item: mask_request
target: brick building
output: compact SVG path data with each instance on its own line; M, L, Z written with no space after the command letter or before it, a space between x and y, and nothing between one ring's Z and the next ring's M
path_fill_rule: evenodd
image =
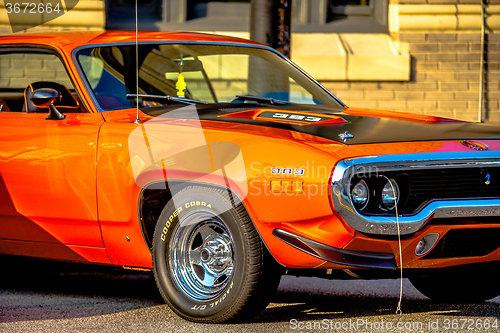
M475 121L479 120L480 72L480 62L484 58L484 103L481 118L485 121L500 121L499 101L500 97L500 0L490 0L486 7L484 45L482 49L481 42L481 6L478 0L401 0L397 3L389 3L389 35L394 42L407 43L411 60L409 81L375 81L371 82L347 81L323 82L327 87L338 95L349 105L354 106L414 112Z
M292 41L291 58L350 106L393 110L435 115L473 121L500 122L500 0L485 0L483 16L480 0L293 0ZM249 38L250 0L141 0L139 8L139 29L168 31L183 30L219 33ZM65 6L75 6L69 13L28 31L65 30L133 29L135 17L134 0L64 0ZM5 10L0 10L0 32L8 33L12 32ZM484 60L483 73L483 111L479 116L480 94L481 60ZM0 0L0 8L6 5ZM484 21L484 35L481 29Z

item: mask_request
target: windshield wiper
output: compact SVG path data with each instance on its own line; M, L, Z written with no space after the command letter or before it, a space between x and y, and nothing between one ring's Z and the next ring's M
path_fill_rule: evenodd
M200 101L198 100L190 99L175 97L168 95L156 95L138 94L140 95L134 94L127 94L127 99L132 99L138 97L148 100L161 99L165 99L169 101L172 101L179 102L191 105L194 104L209 104L206 102Z
M278 100L277 99L260 97L248 95L236 95L235 101L236 100L245 101L249 100L258 102L262 102L272 104L295 104L288 101Z

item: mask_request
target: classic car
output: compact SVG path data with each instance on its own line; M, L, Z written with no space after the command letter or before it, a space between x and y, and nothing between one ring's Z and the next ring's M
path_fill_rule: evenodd
M500 130L495 126L406 113L350 108L293 63L271 48L243 39L195 33L140 32L136 41L135 32L108 31L8 35L0 38L0 254L105 265L153 271L161 295L176 314L190 321L214 323L243 320L254 316L267 306L283 274L339 279L356 278L368 279L408 277L417 289L432 299L448 301L484 301L500 294L497 278L500 256Z

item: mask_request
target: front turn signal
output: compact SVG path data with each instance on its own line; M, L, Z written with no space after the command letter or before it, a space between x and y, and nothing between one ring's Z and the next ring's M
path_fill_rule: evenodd
M270 189L272 193L281 193L298 194L302 194L303 192L303 181L299 180L271 180L270 183Z

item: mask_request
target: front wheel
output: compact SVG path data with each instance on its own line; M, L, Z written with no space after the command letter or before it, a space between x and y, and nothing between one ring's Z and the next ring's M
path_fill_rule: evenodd
M463 268L454 268L444 269L428 275L409 278L410 281L416 289L426 296L436 301L447 302L480 302L497 297L500 293L500 285L498 282L499 263L491 263L489 264L471 265L471 267Z
M185 319L197 322L216 323L246 319L260 312L269 303L271 295L276 291L280 278L280 268L264 247L244 207L234 195L227 190L196 186L191 186L179 192L164 208L158 220L153 239L153 265L155 277L161 295L174 312Z

